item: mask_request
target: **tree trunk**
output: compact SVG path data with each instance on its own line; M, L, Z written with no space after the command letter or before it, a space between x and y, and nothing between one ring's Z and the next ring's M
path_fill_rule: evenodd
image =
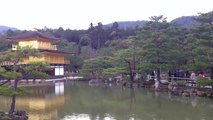
M160 68L157 68L157 72L156 70L157 74L157 77L156 75L157 79L157 80L160 84ZM161 63L160 60L160 55L159 51L156 52L157 58L157 64L159 65Z
M12 114L15 110L15 95L12 96L11 104L9 112L9 114ZM15 79L14 81L14 85L12 87L13 92L16 92L18 85L18 79Z
M157 72L157 80L160 84L160 69L158 68L156 72Z
M78 55L82 54L81 53L81 47L82 46L78 45Z
M133 86L134 80L134 75L135 77L134 73L131 62L128 62L129 73L130 79L130 88L134 87Z
M17 96L13 95L11 99L11 103L10 107L9 114L12 114L15 110L15 97Z
M211 69L210 74L210 78L213 79L213 67L209 68Z
M0 86L2 86L7 83L11 81L9 80L6 81L0 84Z
M15 79L13 87L13 91L16 91L18 86L18 79Z
M129 71L130 81L134 81L134 75L131 63L129 62L128 61L128 65Z
M130 88L133 88L134 78L134 76L131 72L130 74Z

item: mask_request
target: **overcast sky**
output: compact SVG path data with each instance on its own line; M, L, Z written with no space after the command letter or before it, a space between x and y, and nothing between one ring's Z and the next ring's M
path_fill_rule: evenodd
M149 20L149 16L159 15L163 15L168 18L167 20L169 21L175 18L182 16L197 15L198 11L199 12L205 13L213 10L213 0L0 0L0 25L4 25L18 28L23 30L24 29L42 28L45 26L49 28L56 28L60 27L74 29L87 29L92 21L95 24L101 22L104 24L110 23L116 21L126 21Z

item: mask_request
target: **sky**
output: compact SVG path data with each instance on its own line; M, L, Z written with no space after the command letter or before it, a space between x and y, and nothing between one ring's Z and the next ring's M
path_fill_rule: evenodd
M0 0L0 25L15 27L22 30L32 30L36 28L40 29L45 27L52 28L57 28L62 27L65 29L88 29L89 25L91 22L95 25L99 22L106 24L111 23L117 21L126 21L149 20L150 16L164 15L167 19L169 21L178 17L184 16L197 15L198 12L205 13L213 10L213 0Z

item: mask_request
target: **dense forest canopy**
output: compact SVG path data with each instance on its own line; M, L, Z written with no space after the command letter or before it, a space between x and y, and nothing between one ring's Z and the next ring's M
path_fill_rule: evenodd
M129 27L119 27L119 22L114 22L113 24L105 26L100 22L95 25L92 23L89 25L87 30L78 30L64 29L61 27L57 29L48 29L50 28L36 29L39 31L46 34L63 39L55 44L58 45L58 49L64 51L73 52L77 55L68 57L71 61L70 70L75 71L79 71L83 75L92 78L100 78L111 77L121 75L128 75L133 80L137 74L146 74L154 70L157 72L158 79L160 79L160 73L162 72L174 71L179 69L186 71L201 71L209 74L213 79L213 11L206 13L199 13L198 16L188 17L182 17L180 21L175 20L169 23L165 16L152 16L149 21L143 22L143 25L138 25L133 28ZM5 38L28 31L9 30L0 35L0 51L5 51L11 44L11 42ZM187 25L183 25L183 23L190 23Z

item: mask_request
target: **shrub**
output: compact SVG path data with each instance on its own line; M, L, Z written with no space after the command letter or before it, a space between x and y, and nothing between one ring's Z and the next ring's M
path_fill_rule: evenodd
M209 80L204 78L201 78L197 80L198 87L199 86L213 86L213 80Z
M38 71L34 71L30 73L25 77L28 79L47 79L48 78L48 74L47 74L43 72Z
M5 79L16 79L21 77L23 75L19 74L21 73L15 72L11 71L13 72L7 72L2 75Z

